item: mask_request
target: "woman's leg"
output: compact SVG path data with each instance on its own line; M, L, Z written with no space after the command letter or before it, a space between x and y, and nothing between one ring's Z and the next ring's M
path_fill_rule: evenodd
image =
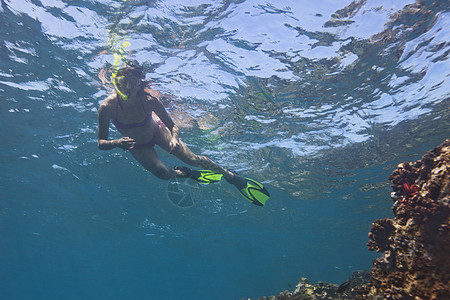
M233 182L241 177L222 167L207 157L202 155L198 155L194 153L189 149L185 143L180 140L179 147L175 150L173 152L174 155L186 164L204 169L212 170L212 171L223 174L228 181ZM156 138L156 143L162 148L167 151L169 151L169 145L171 137L171 134L168 128L159 125L159 133Z
M178 172L168 167L159 159L155 150L153 147L138 147L129 151L133 156L145 169L149 171L156 176L161 179L167 180L180 175Z

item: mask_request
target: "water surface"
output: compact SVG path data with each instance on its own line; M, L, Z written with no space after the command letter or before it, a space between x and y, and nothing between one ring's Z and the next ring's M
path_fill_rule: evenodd
M2 0L0 8L0 123L1 127L0 170L1 294L8 299L236 299L276 294L294 284L300 277L336 283L344 282L354 270L369 269L376 254L368 252L365 245L372 220L392 216L388 176L399 162L415 160L449 136L450 13L448 1L323 1L194 1L116 1ZM197 153L204 154L234 170L263 182L273 195L265 208L250 205L227 183L205 188L196 206L185 210L172 206L166 198L167 184L146 173L125 151L98 151L96 143L97 107L112 89L103 79L109 77L114 66L114 52L143 62L152 87L168 95L165 104L181 129L183 140ZM160 150L160 156L169 166L180 164L177 160Z

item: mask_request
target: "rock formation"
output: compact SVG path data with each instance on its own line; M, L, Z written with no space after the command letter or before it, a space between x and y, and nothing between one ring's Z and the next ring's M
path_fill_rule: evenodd
M311 283L305 278L301 278L294 291L290 292L286 291L281 293L277 296L272 296L259 298L259 300L283 300L287 299L300 300L309 300L330 299L351 300L356 298L360 288L363 284L368 282L370 275L370 271L355 271L347 281L340 285L323 282L319 282L316 284Z
M325 283L311 284L305 278L301 279L293 292L283 292L279 295L261 298L265 300L286 299L392 299L427 299L446 300L450 299L450 201L449 197L450 185L450 140L446 140L443 144L428 152L419 160L413 163L406 162L399 165L389 178L392 182L393 193L391 195L394 201L393 210L395 219L380 219L373 222L369 235L368 249L373 251L384 252L381 258L374 260L369 281L369 272L355 272L349 280L339 286L334 284Z
M446 140L443 144L425 154L422 159L413 163L406 162L399 165L389 178L392 182L394 206L393 204L394 219L381 219L374 222L370 230L368 245L369 249L384 253L381 258L375 260L372 268L370 282L361 290L360 297L364 299L450 299L450 202L449 198L450 182L450 140Z

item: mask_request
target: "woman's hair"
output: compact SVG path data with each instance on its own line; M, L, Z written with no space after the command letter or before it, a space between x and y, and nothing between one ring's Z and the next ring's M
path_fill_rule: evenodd
M145 74L144 69L136 60L126 60L124 66L117 70L116 75L117 76L134 76L142 79L145 78Z

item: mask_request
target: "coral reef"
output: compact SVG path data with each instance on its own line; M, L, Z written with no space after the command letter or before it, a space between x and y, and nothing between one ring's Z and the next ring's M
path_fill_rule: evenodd
M339 286L338 285L321 282L314 284L309 283L305 277L301 279L293 292L284 291L277 296L262 297L258 300L272 300L295 299L299 300L336 299L450 299L450 201L449 197L450 183L450 140L446 140L443 144L428 152L420 160L413 163L406 162L399 165L389 178L392 183L393 192L391 196L394 201L393 210L395 219L380 219L373 222L369 235L368 249L372 251L384 252L381 258L374 260L371 272L367 271L359 271L354 273L351 278Z
M294 291L291 292L285 291L276 296L262 297L257 300L282 300L286 299L305 300L334 299L339 299L346 300L355 299L359 290L363 284L368 282L370 275L370 271L358 271L353 273L350 279L340 285L321 282L314 284L310 283L306 278L302 278L298 283Z
M384 253L381 258L375 260L372 268L370 282L362 288L358 297L364 299L450 299L450 202L449 198L450 182L450 140L446 140L443 144L426 153L421 160L411 163L406 162L399 165L389 178L392 183L393 192L391 195L394 201L393 210L395 216L393 220L389 219L376 220L371 227L368 245L369 249Z

